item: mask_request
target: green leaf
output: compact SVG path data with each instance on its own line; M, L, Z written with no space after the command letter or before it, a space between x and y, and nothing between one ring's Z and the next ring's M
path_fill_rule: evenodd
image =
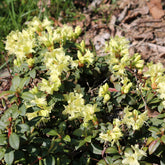
M160 132L160 130L158 128L151 126L148 130L151 132L156 134Z
M6 151L6 149L2 147L1 147L0 150L0 159L1 161L4 156Z
M149 137L147 140L146 146L147 145L148 145L153 141L156 139L153 137Z
M21 97L23 99L26 101L30 101L34 99L34 95L32 93L28 92L24 92Z
M122 157L119 155L114 155L112 158L113 161L117 160Z
M80 137L83 135L83 130L80 128L76 129L73 133L73 135Z
M5 153L4 159L6 163L6 164L11 165L13 163L14 159L14 151L12 150L8 151Z
M84 139L85 141L86 142L90 143L91 142L91 138L93 137L89 136Z
M47 134L51 136L56 136L57 135L58 137L59 133L55 130L53 129L51 130L47 133Z
M11 91L15 91L19 88L20 82L21 80L19 76L15 76L12 80L12 85L10 89Z
M12 115L13 119L15 119L19 116L20 112L18 109L18 106L15 104L14 103L10 109L12 110Z
M56 162L54 157L53 156L49 156L45 159L44 160L44 165L55 165Z
M76 151L77 150L81 147L87 142L83 140L80 140L78 145L76 146L75 147Z
M76 151L77 150L81 147L86 143L91 143L91 138L93 137L89 136L87 137L83 140L81 140L79 141L79 145L77 146L75 146Z
M66 142L71 142L71 139L69 135L67 135L62 139Z
M161 101L157 98L152 99L149 103L150 104L154 104L159 102Z
M6 124L4 122L0 121L0 130L4 130L6 128Z
M150 90L147 96L147 100L146 100L148 104L149 100L150 102L154 96L153 92L152 94L151 92Z
M19 88L22 89L23 89L23 88L26 84L27 86L30 80L30 77L24 77L26 78L21 79L21 81L19 85Z
M121 165L122 164L122 160L120 159L119 159L115 161L114 160L113 165Z
M20 141L19 137L16 133L12 133L9 138L9 143L10 145L13 149L18 150L19 148Z
M165 136L164 134L161 138L161 140L165 145Z
M10 96L15 94L15 92L13 91L2 91L4 92L0 93L0 99L1 97L8 98L6 96L10 95Z
M165 160L161 160L160 163L160 165L165 165Z
M18 124L17 126L18 128L17 129L22 133L26 132L30 130L30 128L27 124L23 123L25 124Z
M21 116L25 116L26 112L26 106L24 104L19 108L20 114Z
M0 145L4 145L7 144L7 138L5 134L0 134Z
M149 153L150 155L155 152L157 148L158 148L160 144L160 140L156 140L154 141L149 145L148 150L149 148Z
M108 157L105 157L105 160L108 165L112 165L113 161L111 157L110 156L106 156Z
M163 111L164 107L164 106L161 102L160 105L159 104L158 109L159 113L161 113Z
M114 147L108 147L105 152L106 153L110 154L114 154L118 153L118 149L117 151L116 147L112 146Z
M97 148L91 143L93 153L98 155L102 155L102 149Z
M136 100L137 102L136 98L128 95L128 101L129 105L135 105L137 103Z
M101 160L96 164L99 165L107 165L107 164L103 159Z
M36 76L36 70L34 69L29 72L30 77L34 79Z

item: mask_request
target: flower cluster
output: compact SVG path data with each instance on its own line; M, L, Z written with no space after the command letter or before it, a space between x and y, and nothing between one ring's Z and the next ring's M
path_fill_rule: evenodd
M78 49L77 55L79 62L79 66L84 65L86 62L88 65L88 66L93 63L94 59L94 54L92 52L91 53L89 49L85 49L85 43L83 39L82 42L78 45L77 46L79 50Z
M139 160L141 160L143 156L146 156L146 154L144 150L140 149L139 150L139 146L137 143L135 146L131 145L131 148L127 148L124 154L124 159L122 160L122 164L125 165L140 165ZM133 151L134 149L134 153Z
M31 107L35 106L39 107L39 110L35 111L31 113L26 113L26 115L28 119L29 120L30 120L36 117L41 116L42 118L41 120L46 117L49 117L49 113L51 112L53 105L49 106L47 104L46 98L44 97L38 98L36 95L34 100L31 100L31 105L30 105Z
M54 49L54 45L55 43L59 43L62 45L68 40L76 39L80 34L81 33L81 29L78 25L73 32L73 28L69 26L65 25L62 27L54 28L51 24L53 23L46 18L42 21L38 20L40 19L36 17L34 17L32 21L28 22L28 26L27 29L26 29L21 32L17 31L13 31L7 36L6 45L5 49L10 53L8 54L12 54L16 55L16 60L15 58L14 63L16 66L20 66L25 60L27 62L29 67L33 67L33 66L35 62L34 57L36 52L36 48L41 46L45 46L48 50L52 51Z
M119 141L123 136L123 134L121 128L124 125L126 125L128 129L132 128L135 131L140 129L148 118L147 111L144 112L139 115L137 110L132 110L134 111L130 112L130 108L129 107L125 107L127 108L124 108L124 114L122 119L121 120L117 119L114 119L113 122L114 128L109 130L108 129L106 133L100 133L99 137L103 140L111 143L111 145L114 145L115 142L118 146L119 145Z
M69 114L69 119L71 120L79 118L83 118L84 124L86 126L89 120L95 120L96 117L94 113L99 111L99 109L98 109L96 104L92 105L93 104L86 104L85 106L85 99L84 101L83 96L81 93L73 92L68 93L70 94L66 94L64 95L66 102L67 100L68 105L65 106L65 110L63 112L64 115Z
M164 75L165 69L161 63L154 64L152 63L148 63L148 69L145 73L144 71L144 76L147 77L148 77L146 84L147 86L147 84L151 84L152 89L156 90L159 94L160 92L160 97L163 101L164 108L165 106L165 73Z
M107 83L104 84L104 85L99 88L99 97L103 97L104 98L103 101L104 104L109 100L111 96L110 95L109 87Z
M43 77L42 81L43 82L39 84L40 88L41 91L45 91L49 94L53 94L53 91L58 91L59 88L61 84L60 75L61 77L62 72L67 72L69 69L69 65L74 63L74 62L70 56L65 55L65 53L63 49L61 48L56 48L58 49L54 49L50 52L47 52L41 55L44 57L44 62L48 71L47 73L49 76L48 80L44 79ZM76 66L76 64L72 66Z
M102 139L102 140L110 142L112 146L113 146L115 142L118 146L119 145L119 141L123 136L123 134L120 128L121 123L120 120L116 119L115 119L113 123L115 125L113 129L109 130L108 129L106 133L102 133L102 131L99 135L100 139Z
M28 59L33 52L34 54L35 50L36 42L34 37L34 33L31 32L30 29L25 30L21 31L23 32L15 31L16 32L12 31L7 37L6 45L5 49L8 50L9 54L15 54L17 58L14 62L14 64L19 65L26 59Z
M133 130L139 130L143 125L145 121L147 121L148 118L147 111L144 112L139 115L137 110L132 110L134 111L130 112L129 107L126 107L124 110L124 116L122 122L124 124L126 124L128 128L131 128L131 126Z
M109 66L110 71L113 73L116 78L117 78L122 82L123 86L121 89L122 93L128 93L132 85L131 81L128 78L128 76L126 70L127 67L131 69L136 69L140 72L143 68L144 66L144 62L145 61L141 60L141 55L140 55L137 53L136 53L132 56L129 55L129 43L124 37L120 37L116 36L110 40L108 44L107 42L106 45L105 50L108 54L106 58L107 59L107 63Z

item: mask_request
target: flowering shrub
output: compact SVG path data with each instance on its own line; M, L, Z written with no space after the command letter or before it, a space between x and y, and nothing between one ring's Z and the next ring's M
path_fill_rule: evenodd
M1 92L0 97L3 108L0 115L0 164L53 164L70 164L75 165L79 164L86 165L92 164L103 165L120 165L161 164L165 164L165 123L164 125L165 107L165 71L162 64L145 63L137 52L132 56L129 55L129 42L124 38L116 36L107 43L105 47L106 56L102 56L96 55L93 51L86 48L84 40L77 44L76 40L79 36L81 32L80 27L73 28L66 25L62 27L54 28L48 18L41 21L35 17L22 32L14 31L7 36L6 47L8 54L15 57L10 90Z

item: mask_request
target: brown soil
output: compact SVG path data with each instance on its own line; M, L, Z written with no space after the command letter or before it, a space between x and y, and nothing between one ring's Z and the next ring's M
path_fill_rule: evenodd
M141 54L143 59L147 62L153 61L155 63L161 62L165 65L165 9L165 1L163 0L116 0L116 3L112 4L112 0L91 0L89 5L86 8L86 0L74 0L75 5L80 8L84 8L82 13L78 13L74 21L68 24L74 27L78 25L83 29L82 35L80 36L79 41L84 39L86 44L89 48L95 48L96 53L99 55L104 55L104 51L103 49L105 42L109 40L116 35L126 37L130 42L130 54L137 53L137 52ZM4 70L0 75L0 91L8 90L11 79L11 77L8 71ZM55 26L62 26L61 19L57 20L51 18L54 22ZM84 19L80 20L83 14Z
M84 39L86 44L90 47L94 44L97 53L101 55L104 53L102 49L106 41L115 36L116 35L121 36L125 36L130 42L130 54L137 53L137 52L141 54L143 59L148 62L152 61L155 63L162 62L165 66L165 9L164 11L165 5L165 1L163 0L118 0L116 4L112 4L111 0L95 0L87 7L89 8L84 8L83 14L86 18L82 21L77 20L70 25L80 25L83 29L84 32L80 39ZM83 2L79 3L75 0L75 3L77 3L83 7Z

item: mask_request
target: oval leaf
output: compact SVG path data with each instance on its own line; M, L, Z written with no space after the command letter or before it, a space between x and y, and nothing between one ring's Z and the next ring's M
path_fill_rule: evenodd
M155 138L151 137L150 136L147 140L146 146L147 145L148 146L151 142L155 140Z
M12 85L10 89L12 91L16 91L20 84L21 79L20 78L19 76L15 76L12 80Z
M118 153L118 149L117 151L116 147L108 147L105 152L106 153L110 154L114 154Z
M55 165L56 164L55 159L53 156L49 156L45 159L44 160L44 165Z
M26 77L22 79L19 86L20 89L24 89L23 88L26 84L27 86L30 80L30 77Z
M101 160L96 164L99 165L107 165L107 164L103 159Z
M148 129L150 132L156 133L155 134L161 131L157 128L152 126Z
M10 151L6 153L5 154L4 159L6 163L6 164L11 165L13 163L14 159L14 151L12 151L14 150Z
M165 136L164 134L161 138L161 140L165 145Z
M154 141L150 144L148 150L149 148L149 153L150 155L155 152L157 148L158 148L160 144L160 140L156 140Z
M24 92L21 97L23 99L26 101L30 101L34 99L34 95L32 93L28 92Z
M102 155L102 150L97 148L91 143L92 149L94 154L101 155Z
M10 145L13 149L18 150L19 148L20 141L19 137L16 133L12 133L9 138L9 143Z

